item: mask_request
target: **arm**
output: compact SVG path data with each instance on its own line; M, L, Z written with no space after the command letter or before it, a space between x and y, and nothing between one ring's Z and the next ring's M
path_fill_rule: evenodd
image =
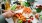
M2 9L0 7L0 23L5 23L5 19L3 15L1 15Z
M3 15L0 15L0 23L5 23L5 19Z
M0 23L5 23L5 18L10 18L14 16L14 12L12 11L8 11L6 12L1 15L0 16Z

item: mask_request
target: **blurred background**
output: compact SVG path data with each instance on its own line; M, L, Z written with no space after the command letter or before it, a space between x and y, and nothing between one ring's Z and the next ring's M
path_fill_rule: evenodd
M41 5L42 7L42 0L0 0L0 9L2 9L6 10L10 9L13 5L18 3L18 4L22 2L25 2L30 3L28 6L32 8L37 8L35 7ZM10 18L5 20L9 23L14 23L12 18ZM42 15L42 12L40 12L40 15ZM1 15L1 10L0 13ZM27 6L28 5L26 5L26 6ZM32 6L30 6L30 5L31 5Z

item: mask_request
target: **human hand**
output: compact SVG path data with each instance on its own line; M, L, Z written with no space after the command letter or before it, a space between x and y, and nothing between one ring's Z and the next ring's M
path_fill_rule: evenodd
M8 11L9 10L0 9L0 11L4 12L3 13Z
M15 12L14 14L14 11L8 11L2 14L5 18L9 18L13 16L14 16Z

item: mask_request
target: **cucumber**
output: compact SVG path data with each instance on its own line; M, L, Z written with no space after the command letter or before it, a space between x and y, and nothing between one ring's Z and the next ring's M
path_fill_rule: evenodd
M15 10L16 8L16 4L14 4L11 8L11 10Z

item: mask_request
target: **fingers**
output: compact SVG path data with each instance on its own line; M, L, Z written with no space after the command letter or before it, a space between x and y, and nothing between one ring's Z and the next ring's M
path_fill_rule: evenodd
M12 13L16 13L12 10L11 11Z
M9 18L14 16L15 12L11 10L3 10L3 12L5 12L4 16L5 14L5 18Z
M3 10L3 12L7 12L7 10Z
M1 11L6 12L10 11L12 10L3 10Z
M10 10L8 11L11 16L13 17L15 13L14 11Z

